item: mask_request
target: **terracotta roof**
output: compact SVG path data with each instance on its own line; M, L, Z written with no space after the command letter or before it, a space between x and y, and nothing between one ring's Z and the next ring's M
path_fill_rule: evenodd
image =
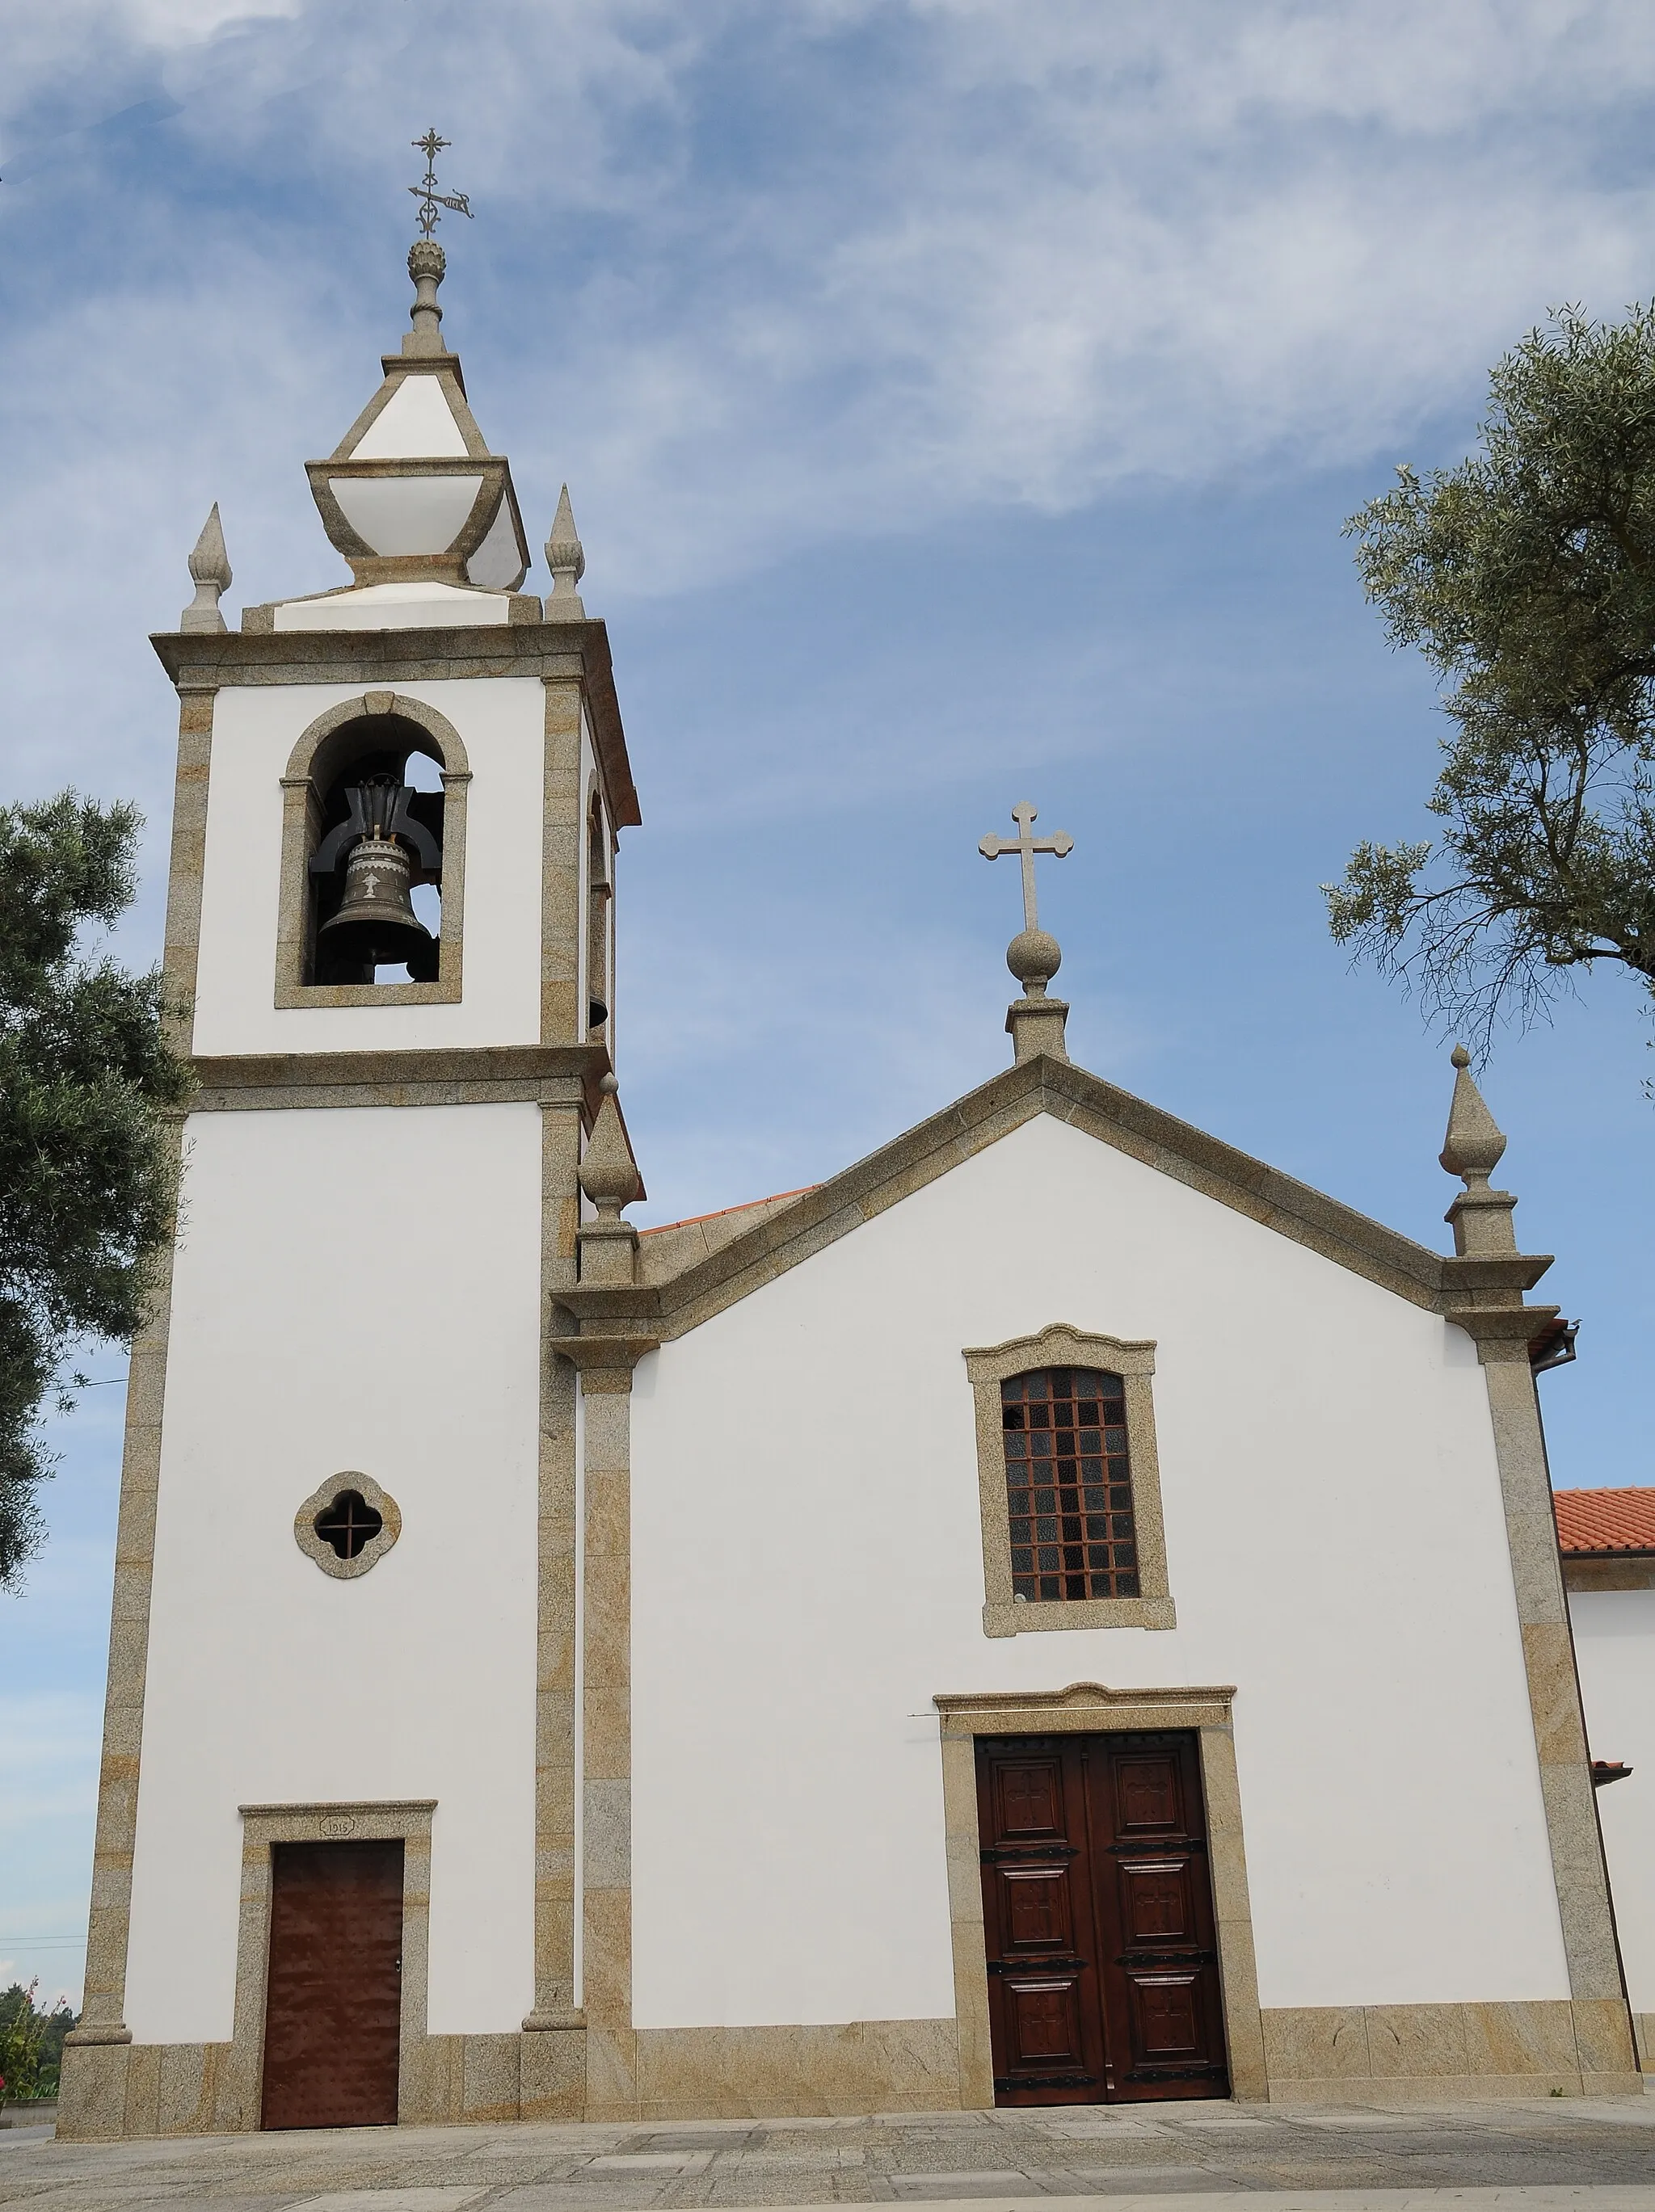
M1566 1556L1655 1553L1655 1486L1556 1491L1554 1495L1561 1549Z
M639 1232L644 1236L665 1234L668 1231L693 1226L703 1222L725 1218L730 1215L751 1210L758 1206L774 1204L782 1200L806 1195L820 1186L806 1186L757 1200L748 1201L709 1213L648 1228Z

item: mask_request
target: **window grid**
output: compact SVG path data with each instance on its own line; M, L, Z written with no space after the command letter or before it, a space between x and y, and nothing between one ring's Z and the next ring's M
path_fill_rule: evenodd
M336 1495L330 1505L314 1517L313 1524L317 1535L331 1547L340 1560L356 1559L384 1527L383 1517L357 1491L347 1489Z
M1028 1602L1138 1596L1140 1590L1123 1377L1107 1371L1062 1366L1012 1377L1001 1384L1014 1595Z

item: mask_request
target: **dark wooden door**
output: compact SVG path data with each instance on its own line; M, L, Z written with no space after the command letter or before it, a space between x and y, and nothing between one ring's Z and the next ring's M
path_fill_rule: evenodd
M1196 1735L1192 1731L1159 1734L978 1740L979 1819L996 2102L1011 2105L1131 2101L1227 2095L1221 2004Z
M1061 1737L977 1741L979 1815L992 2040L998 2103L1090 2103L1104 2094L1103 2022L1090 1866L1082 1738Z
M387 1842L282 1844L274 1846L265 2049L262 2124L266 2130L395 2124L398 2116L404 1844Z

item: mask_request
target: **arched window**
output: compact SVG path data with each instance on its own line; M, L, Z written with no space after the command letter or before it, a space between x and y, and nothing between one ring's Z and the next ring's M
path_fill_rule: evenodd
M417 702L372 692L313 722L296 747L283 783L285 807L276 1004L286 1007L458 1000L460 994L460 921L467 769L458 737L445 718Z
M1138 1596L1140 1587L1123 1377L1106 1370L1056 1366L1007 1378L1001 1386L1013 1598L1044 1601Z
M1152 1395L1155 1347L1152 1342L1105 1337L1055 1322L1036 1335L963 1354L974 1393L985 1592L983 1626L989 1636L1104 1626L1173 1627L1177 1620L1168 1583Z

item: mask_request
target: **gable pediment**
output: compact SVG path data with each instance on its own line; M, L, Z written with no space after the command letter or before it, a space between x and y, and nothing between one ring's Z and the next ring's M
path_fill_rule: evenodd
M685 1334L1044 1114L1057 1120L1419 1307L1448 1313L1469 1324L1500 1311L1506 1340L1521 1338L1530 1317L1536 1330L1554 1310L1524 1307L1521 1297L1551 1263L1541 1255L1495 1261L1460 1260L1437 1253L1070 1062L1042 1054L1014 1066L831 1179L786 1202L767 1201L755 1220L700 1257L688 1256L681 1242L645 1255L640 1282L610 1302L600 1291L576 1291L564 1301L582 1316L584 1331L603 1331L606 1314L629 1328L643 1323L657 1342Z

